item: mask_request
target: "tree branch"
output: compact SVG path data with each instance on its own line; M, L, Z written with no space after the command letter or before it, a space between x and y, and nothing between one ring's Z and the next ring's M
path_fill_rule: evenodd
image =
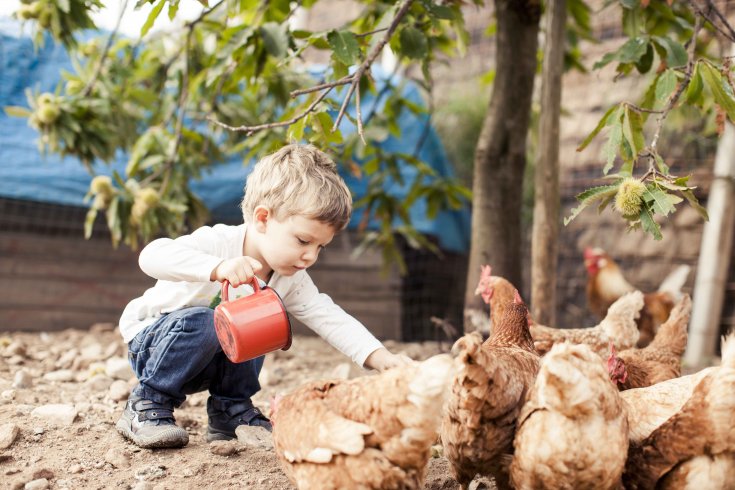
M81 93L82 97L86 98L89 96L93 87L97 81L101 73L105 61L109 53L109 51L120 27L122 18L128 5L128 0L124 0L114 28L107 40L106 44L101 55L92 77L86 85Z
M696 14L702 17L710 23L713 27L717 31L731 42L735 42L735 31L726 18L711 0L706 0L706 11L698 6L693 1L689 1ZM724 25L724 28L719 26L713 17L709 14L714 12L714 16Z
M405 0L402 4L384 35L378 43L374 47L368 56L358 68L352 77L352 82L332 128L332 132L337 129L345 112L348 103L356 87L359 83L362 77L372 64L390 39L401 21L408 11L414 0Z
M231 126L221 122L211 117L207 117L207 120L219 126L232 131L246 132L246 135L249 136L256 132L261 130L287 126L293 124L314 110L317 105L323 100L332 89L332 87L329 87L316 98L309 106L306 110L290 119L286 121L284 121L269 123L252 126Z
M352 76L346 76L339 80L332 82L324 83L310 87L310 88L295 90L290 92L290 96L294 98L298 96L318 91L329 88L345 85L352 82Z
M679 85L676 91L669 100L669 102L657 120L656 129L651 144L651 150L654 155L657 153L657 145L664 122L670 112L674 107L683 92L689 84L691 80L691 76L695 65L694 61L697 36L703 25L703 16L697 15L692 35L687 47L688 59L685 73L685 77ZM654 161L654 157L649 158L649 167L653 169Z

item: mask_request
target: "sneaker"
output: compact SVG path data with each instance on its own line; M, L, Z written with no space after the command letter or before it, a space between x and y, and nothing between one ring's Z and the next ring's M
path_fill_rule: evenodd
M236 438L235 430L239 425L260 426L272 433L272 425L269 419L257 408L249 400L237 402L218 400L210 396L207 401L208 421L207 441L210 442L217 440L230 440Z
M172 448L183 447L188 443L189 437L187 431L176 425L172 409L153 401L140 398L130 398L127 402L123 413L116 426L119 433L141 448Z

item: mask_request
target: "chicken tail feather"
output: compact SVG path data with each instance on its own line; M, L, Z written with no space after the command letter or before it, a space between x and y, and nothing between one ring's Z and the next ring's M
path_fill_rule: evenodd
M677 301L682 297L682 289L685 284L691 269L689 265L684 264L679 266L666 276L658 288L658 292L665 292L671 294L673 298Z
M408 398L410 402L420 408L434 405L440 399L441 403L446 394L448 385L453 374L453 362L451 356L445 354L441 354L430 358L420 363L418 369L409 386L409 393Z
M722 366L724 366L735 369L735 330L726 336L722 338L722 345L721 349L722 353Z

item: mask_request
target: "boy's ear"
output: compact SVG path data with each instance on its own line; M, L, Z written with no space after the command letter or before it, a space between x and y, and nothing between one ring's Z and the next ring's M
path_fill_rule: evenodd
M266 224L270 216L270 212L268 208L264 206L260 205L254 209L253 214L253 223L257 231L261 232L265 232L266 228Z

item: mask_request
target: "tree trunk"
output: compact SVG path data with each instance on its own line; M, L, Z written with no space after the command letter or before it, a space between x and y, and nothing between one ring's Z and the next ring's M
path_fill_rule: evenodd
M479 277L480 265L489 264L493 269L493 274L505 277L520 289L521 285L521 219L522 185L526 161L526 143L537 58L538 35L541 10L540 0L496 0L497 31L496 38L496 73L492 95L477 146L474 162L472 233L467 284L465 298L465 331L469 332L481 327L477 313L487 312L486 307L474 293Z
M563 72L566 16L566 0L550 0L547 5L545 26L546 26L545 56L543 68L541 98L541 111L538 158L535 173L535 197L532 239L531 297L532 313L534 320L544 325L555 325L557 261L560 201L559 196L559 124L562 86L561 81Z

